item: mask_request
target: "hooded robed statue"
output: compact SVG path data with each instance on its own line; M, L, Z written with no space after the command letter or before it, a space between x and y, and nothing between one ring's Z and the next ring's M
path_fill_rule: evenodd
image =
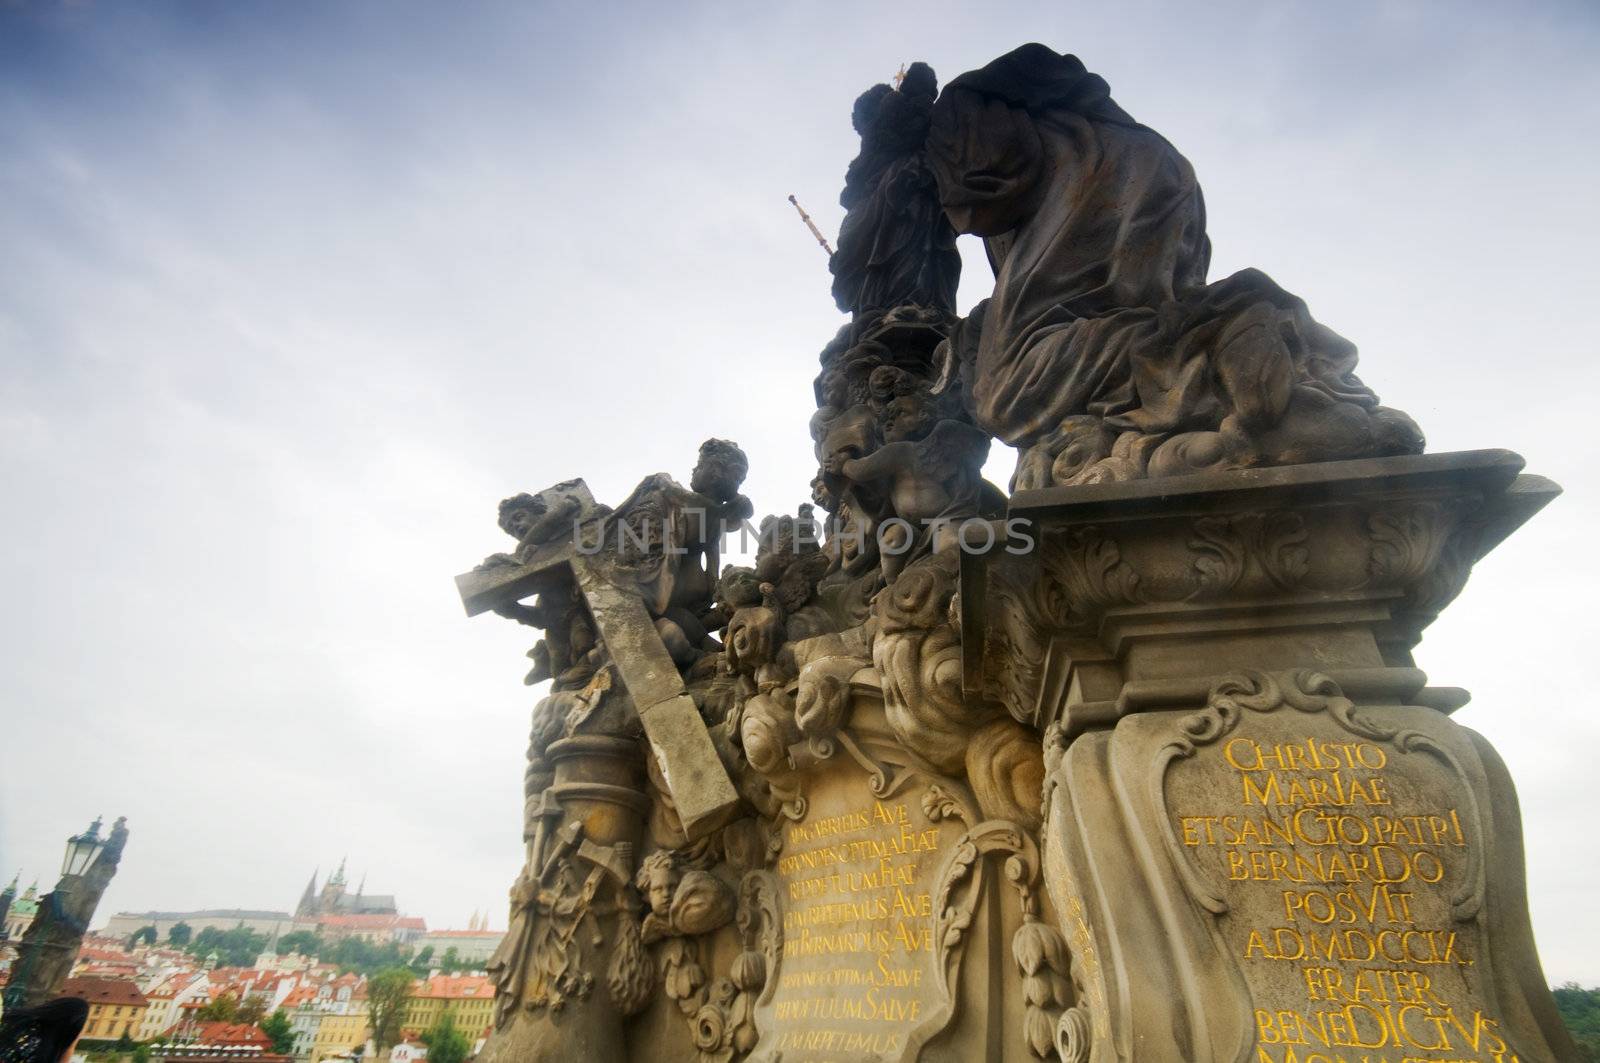
M1074 57L1031 43L950 82L934 106L928 151L945 210L958 231L983 236L996 276L995 292L957 327L946 354L960 374L965 401L978 426L1023 451L1014 488L1118 480L1205 470L1421 452L1422 434L1407 415L1386 408L1355 375L1356 347L1311 318L1304 303L1253 268L1208 285L1209 246L1202 193L1191 164L1161 135L1135 121L1111 99L1108 85Z

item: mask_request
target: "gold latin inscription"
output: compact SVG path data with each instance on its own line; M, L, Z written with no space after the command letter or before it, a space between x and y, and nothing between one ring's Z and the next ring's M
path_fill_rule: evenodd
M765 1034L787 1060L892 1057L904 1048L908 1030L925 1017L937 993L934 965L934 914L929 882L938 859L942 831L905 800L880 800L839 808L856 786L817 787L810 818L786 828L784 849L776 865L783 895L783 953L771 1009L770 1030Z
M1182 808L1174 820L1178 842L1226 885L1230 911L1220 924L1262 1005L1254 1009L1256 1063L1520 1063L1496 1019L1476 1006L1476 937L1472 925L1451 918L1450 898L1463 882L1470 842L1461 811L1446 789L1418 774L1418 756L1408 760L1377 742L1347 738L1268 741L1237 734L1218 745L1219 753L1184 770L1211 772L1198 790L1214 808Z

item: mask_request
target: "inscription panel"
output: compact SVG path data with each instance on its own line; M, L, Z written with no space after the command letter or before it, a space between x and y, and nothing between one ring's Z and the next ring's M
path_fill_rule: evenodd
M1165 792L1171 831L1169 843L1196 881L1202 904L1210 897L1223 949L1243 973L1251 991L1256 1063L1450 1063L1469 1060L1508 1063L1519 1059L1487 994L1486 948L1480 922L1482 859L1472 794L1446 747L1429 739L1405 746L1352 734L1326 714L1284 711L1263 715L1245 712L1237 728L1168 767Z
M962 830L957 824L929 820L919 801L927 786L917 779L889 797L875 798L868 785L868 775L853 763L833 763L807 780L807 812L803 820L786 822L776 870L780 883L784 943L773 992L758 1011L759 1058L790 1062L831 1060L898 1060L911 1057L907 1035L930 1019L946 1000L938 978L933 894L939 861Z

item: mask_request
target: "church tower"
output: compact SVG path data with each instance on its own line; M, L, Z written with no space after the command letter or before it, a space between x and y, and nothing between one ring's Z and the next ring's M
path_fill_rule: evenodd
M324 884L321 893L319 908L320 914L331 914L337 911L341 899L344 895L346 887L345 866L345 859L341 859L338 869Z
M297 917L317 915L317 901L316 882L320 867L312 875L294 912Z

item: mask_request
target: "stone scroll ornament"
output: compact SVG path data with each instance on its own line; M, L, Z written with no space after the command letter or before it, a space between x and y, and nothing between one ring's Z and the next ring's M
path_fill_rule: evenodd
M943 353L959 377L968 410L977 426L1021 451L1014 489L1174 475L1205 470L1420 453L1423 434L1407 415L1385 407L1355 375L1356 347L1311 317L1303 301L1252 268L1210 283L1204 200L1193 168L1172 144L1115 104L1105 81L1074 58L1031 43L949 83L933 108L928 154L947 214L958 231L983 237L996 274L995 290L956 327Z

